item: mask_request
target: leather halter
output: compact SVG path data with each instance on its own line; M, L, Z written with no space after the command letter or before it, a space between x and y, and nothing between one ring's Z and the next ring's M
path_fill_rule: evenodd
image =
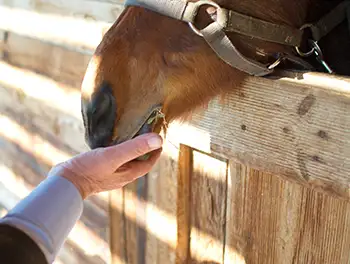
M330 73L331 70L323 60L321 51L317 44L320 39L326 35L347 18L347 16L350 22L350 1L346 0L342 2L329 13L322 18L315 24L307 24L298 29L286 25L276 24L259 19L220 7L217 3L209 0L200 0L196 2L187 2L184 0L126 0L125 6L139 6L172 18L186 22L196 34L201 36L216 53L221 59L231 66L239 70L255 76L264 76L271 73L281 60L286 59L304 66L306 62L301 62L300 58L292 56L280 57L272 65L266 65L250 59L241 54L229 39L225 32L233 32L263 40L290 46L295 47L298 53L301 57L305 57L315 54ZM216 19L210 24L203 29L199 30L193 25L199 10L204 5L208 5L216 8ZM312 39L309 41L310 45L310 51L303 53L300 49L303 40L304 30L310 29L312 34Z

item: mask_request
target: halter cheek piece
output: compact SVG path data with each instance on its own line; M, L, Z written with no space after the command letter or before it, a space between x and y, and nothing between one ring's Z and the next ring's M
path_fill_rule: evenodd
M243 56L236 48L227 36L225 32L233 32L263 40L290 46L295 47L298 55L302 57L307 57L315 54L317 59L329 73L333 72L324 60L321 50L318 45L317 42L331 31L348 17L350 24L350 1L348 0L342 2L335 8L316 23L314 24L307 24L298 29L284 25L276 24L238 13L221 7L213 1L205 0L200 0L196 2L187 2L184 0L126 0L125 6L139 6L172 18L186 22L195 33L204 38L207 43L221 59L231 66L239 70L254 76L264 76L273 72L274 68L278 66L281 61L286 59L310 69L310 66L299 57L287 55L280 55L275 62L269 65L263 64ZM194 23L199 10L203 5L208 5L216 8L216 19L211 24L200 30L195 27ZM304 30L311 30L312 38L308 42L311 50L303 53L300 48L303 42Z

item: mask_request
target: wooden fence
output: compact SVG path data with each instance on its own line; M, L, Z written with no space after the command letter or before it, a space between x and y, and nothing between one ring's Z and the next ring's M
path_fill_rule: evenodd
M80 263L170 263L253 263L350 263L350 79L319 74L296 74L281 72L278 77L269 79L249 78L238 92L233 92L223 105L214 99L207 110L197 113L189 123L173 123L169 128L162 157L150 174L122 190L97 195L86 201L82 218L74 229L61 253L57 263L71 264ZM105 31L121 12L121 2L112 0L87 1L81 0L0 0L0 126L0 209L4 213L43 179L52 165L87 149L83 140L83 129L81 120L79 87L92 52Z

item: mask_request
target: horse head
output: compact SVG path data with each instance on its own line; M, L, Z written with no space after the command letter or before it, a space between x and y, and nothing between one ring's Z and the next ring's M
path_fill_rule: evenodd
M82 86L82 112L85 128L86 140L91 148L101 147L119 143L143 133L154 131L158 133L161 129L164 117L167 122L188 117L195 110L205 105L215 96L224 95L232 89L239 89L240 85L249 74L227 64L213 51L202 37L195 33L189 24L138 6L128 6L104 36L89 63ZM269 22L293 27L299 29L305 22L310 0L291 1L285 0L252 0L246 1L224 0L217 3L222 7ZM264 64L272 64L277 61L275 54L295 54L295 48L283 44L270 42L244 35L231 32L226 34L239 52L251 60ZM196 16L196 28L203 28L215 19L216 11L211 5L202 7Z

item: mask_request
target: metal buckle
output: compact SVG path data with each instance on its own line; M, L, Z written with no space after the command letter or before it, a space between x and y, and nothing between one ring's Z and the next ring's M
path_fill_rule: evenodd
M277 60L269 66L268 67L269 70L271 70L277 67L284 59L284 58L283 56L279 56Z
M194 4L196 8L196 15L197 15L199 8L204 5L208 5L212 7L216 8L216 11L218 18L217 20L220 21L221 19L222 18L218 16L223 16L224 14L224 13L220 11L222 11L221 7L216 3L212 1L206 0L201 0L194 3ZM193 32L202 37L203 37L203 35L195 26L192 22L188 22L189 26L192 30Z

